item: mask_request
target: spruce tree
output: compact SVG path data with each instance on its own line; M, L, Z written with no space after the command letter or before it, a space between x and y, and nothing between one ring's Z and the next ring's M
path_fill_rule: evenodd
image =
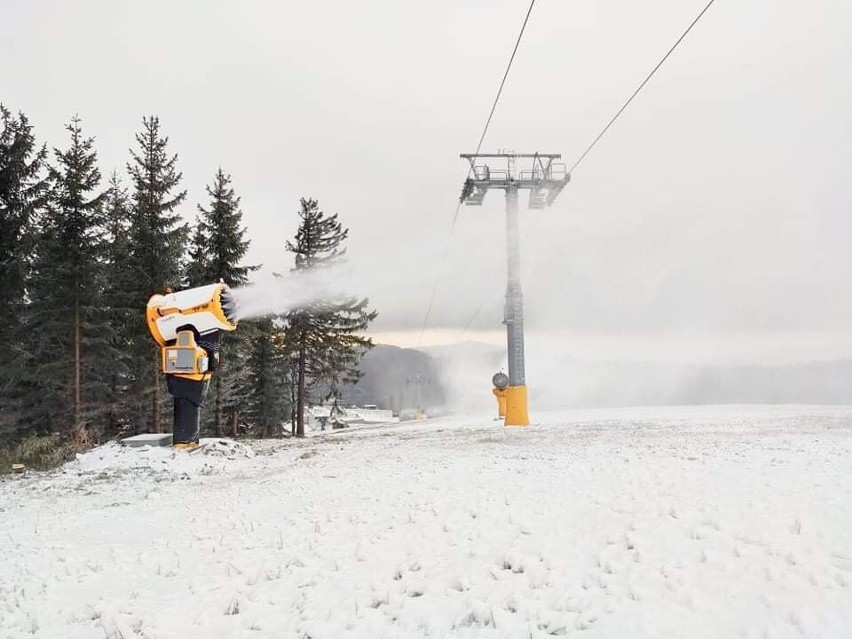
M246 364L246 374L244 382L243 409L243 416L259 436L268 436L281 435L281 425L291 407L287 391L289 357L285 348L283 332L271 317L251 321L252 329L249 341L249 353Z
M372 346L372 341L362 334L378 314L368 309L368 299L349 297L341 299L326 299L286 314L286 336L289 347L295 352L298 361L297 376L296 436L304 437L304 415L309 393L320 388L327 389L326 397L337 396L341 384L356 383L360 376L358 367L362 354ZM286 250L295 254L295 268L291 271L297 276L341 264L345 258L344 243L348 236L348 229L343 227L336 214L328 216L319 209L317 201L312 199L301 199L300 222L294 242L287 242Z
M185 272L186 287L190 288L215 283L207 278L210 270L207 252L207 240L204 234L203 226L200 218L196 217L194 228L190 242Z
M233 288L248 284L250 273L257 270L258 266L248 266L240 264L248 250L250 243L246 238L246 228L242 226L242 212L240 208L240 199L234 192L231 175L225 173L220 166L214 177L213 184L206 187L210 202L209 209L199 205L198 209L201 215L199 229L204 238L207 257L206 262L207 271L204 275L208 283L221 280Z
M140 312L139 304L131 292L134 286L133 273L130 269L130 242L129 237L131 204L127 190L114 170L111 176L104 206L105 237L103 279L101 286L103 292L105 312L112 329L108 336L112 359L103 398L105 406L102 423L106 435L113 436L129 425L128 414L128 386L130 382L133 362L132 351L134 332Z
M49 429L73 435L79 444L87 438L83 428L96 412L96 398L102 397L108 359L101 359L107 352L108 334L111 329L105 315L101 292L103 260L103 205L106 195L99 190L101 180L93 138L83 136L79 118L75 116L66 127L71 139L67 150L54 149L55 166L50 169L50 189L46 207L40 219L40 229L28 291L30 299L29 348L32 365L27 368L36 373L31 376L33 414L38 415Z
M43 170L47 155L47 146L38 147L31 125L23 112L16 115L0 103L0 291L7 313L0 327L0 434L16 437L29 426L20 414L20 401L26 391L21 382L27 359L23 346L25 334L25 294L32 248L36 214L43 202L46 186Z
M127 166L132 184L129 236L128 271L132 277L128 291L138 313L132 324L131 347L134 358L131 389L133 396L142 402L149 401L147 425L152 432L161 432L163 382L159 370L158 351L145 326L144 311L147 300L153 293L162 293L168 288L177 289L183 280L183 261L188 235L188 228L176 211L186 196L186 191L178 189L183 176L177 169L177 155L167 153L168 138L161 133L159 117L144 117L142 131L136 135L138 150L131 150L132 159ZM143 414L142 406L137 404L137 416Z
M197 221L187 271L188 286L197 286L221 281L234 288L248 284L250 273L259 267L241 264L251 243L246 239L246 229L242 225L242 212L240 208L240 200L233 189L231 176L220 167L214 176L213 183L206 188L210 201L208 208L198 205L200 216ZM222 436L225 413L230 413L233 422L236 418L240 402L240 388L245 377L249 334L252 326L244 325L235 335L227 335L222 342L220 354L221 368L214 374L213 411L207 411L205 421L211 424L216 436Z

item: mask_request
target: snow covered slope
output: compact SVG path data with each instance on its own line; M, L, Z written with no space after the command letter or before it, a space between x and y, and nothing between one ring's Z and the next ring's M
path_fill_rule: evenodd
M3 480L0 484L0 637L165 639L214 638L550 637L852 637L852 409L808 407L717 407L585 411L536 415L543 423L527 429L506 429L488 418L451 418L340 432L302 441L216 444L191 455L158 449L128 451L112 445L93 451L58 472Z

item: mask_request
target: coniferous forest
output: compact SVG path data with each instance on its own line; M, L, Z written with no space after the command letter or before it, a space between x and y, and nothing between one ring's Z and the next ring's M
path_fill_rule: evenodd
M53 451L57 459L113 437L146 432L168 432L171 427L171 402L158 369L157 350L145 324L144 307L151 294L223 281L234 288L248 284L259 266L245 263L250 241L232 176L221 167L212 167L205 194L189 194L183 187L179 159L157 115L144 117L129 149L126 166L104 174L98 160L96 138L78 115L69 119L64 140L43 142L25 114L0 105L0 293L8 310L0 329L0 449L23 445ZM326 301L285 314L244 321L222 344L222 366L213 378L203 413L203 432L208 435L304 435L303 411L294 408L339 395L342 385L358 382L360 357L372 344L362 333L376 316L364 298ZM302 199L294 237L282 246L294 263L290 277L342 262L348 231L336 216L323 213L315 199Z

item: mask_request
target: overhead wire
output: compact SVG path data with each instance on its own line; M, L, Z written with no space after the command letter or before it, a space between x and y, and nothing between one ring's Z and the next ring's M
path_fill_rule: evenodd
M598 142L606 133L619 117L667 59L684 39L701 18L714 3L716 0L710 0L707 4L695 18L667 52L646 77L612 118L592 142L573 164L568 172L572 173L591 151Z
M500 98L513 62L528 22L532 10L535 4L536 0L531 0L531 2L523 22L505 71L502 78L496 95L475 151L474 155L478 155L480 151ZM462 202L460 200L457 205L453 223L453 227L455 225ZM468 169L468 178L473 169L472 167Z
M477 145L475 154L479 154L503 90L528 22L536 0L531 0L520 30L515 42L511 55L502 78L496 95L487 118ZM440 265L431 292L417 345L420 346L427 327L440 281L442 268L447 256L462 204L460 199L454 213L449 237L440 261ZM467 177L469 178L473 169L472 165L468 170Z
M570 176L612 126L619 117L670 56L714 3L714 0L709 1L670 48L633 92L625 102L568 170ZM460 341L466 334L473 322L481 311L487 301L483 300L476 309L467 322L459 338ZM521 242L522 246L526 243L532 233L534 227L533 223Z

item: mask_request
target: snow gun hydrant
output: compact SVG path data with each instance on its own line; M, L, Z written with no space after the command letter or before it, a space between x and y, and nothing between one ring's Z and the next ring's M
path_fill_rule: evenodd
M155 294L148 301L146 314L148 327L153 338L160 347L160 371L166 375L168 392L174 397L174 416L173 445L177 448L193 448L198 446L200 434L200 409L206 397L211 377L219 362L219 350L223 334L237 328L236 304L230 291L224 282L175 292L168 291L165 295Z
M507 389L509 385L509 378L504 372L497 372L492 378L493 387L492 392L497 399L498 405L498 418L502 418L505 419L507 411L507 397L508 393Z

